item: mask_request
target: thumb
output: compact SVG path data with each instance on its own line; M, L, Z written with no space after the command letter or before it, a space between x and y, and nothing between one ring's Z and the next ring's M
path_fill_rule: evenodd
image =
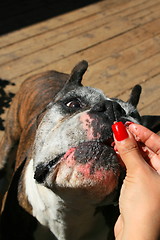
M132 172L132 173L138 168L136 167L144 166L145 162L140 152L138 145L133 136L129 131L127 131L123 123L121 122L116 122L116 123L112 125L112 130L114 134L114 136L115 144L119 154L127 169L127 172Z

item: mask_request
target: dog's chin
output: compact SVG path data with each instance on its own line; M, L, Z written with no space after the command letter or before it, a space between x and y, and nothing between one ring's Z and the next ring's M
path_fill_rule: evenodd
M111 146L109 146L102 142L98 141L90 141L86 142L80 143L77 147L69 149L64 155L60 157L57 163L53 168L51 167L49 172L45 180L45 182L49 188L61 195L61 192L64 196L66 192L66 194L79 196L80 195L84 197L84 199L91 200L95 204L101 202L117 188L120 172L120 168L121 168L114 150Z

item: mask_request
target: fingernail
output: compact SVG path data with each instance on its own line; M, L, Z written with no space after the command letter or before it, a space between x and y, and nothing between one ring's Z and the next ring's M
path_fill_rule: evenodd
M127 137L128 139L128 134L124 125L122 122L117 122L112 125L112 130L114 134L117 141L121 141L126 139Z

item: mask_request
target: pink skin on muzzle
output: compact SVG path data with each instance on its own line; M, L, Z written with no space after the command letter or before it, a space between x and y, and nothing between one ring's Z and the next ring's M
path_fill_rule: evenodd
M82 115L81 114L80 121L82 124L84 130L85 130L87 135L87 139L88 141L95 140L100 138L100 135L97 131L96 135L95 135L92 124L95 119L91 118L89 114L86 113Z

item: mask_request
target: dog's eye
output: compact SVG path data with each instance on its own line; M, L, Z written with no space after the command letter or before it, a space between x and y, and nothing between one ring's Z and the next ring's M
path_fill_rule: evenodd
M75 109L80 108L82 107L81 102L77 99L73 100L72 100L66 103L66 106L69 108Z

